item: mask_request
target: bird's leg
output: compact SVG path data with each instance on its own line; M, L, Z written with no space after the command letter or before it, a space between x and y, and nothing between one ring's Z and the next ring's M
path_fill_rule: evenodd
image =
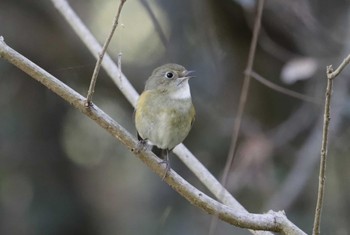
M165 172L162 178L163 181L167 175L168 171L169 173L170 167L169 152L169 150L167 149L162 149L161 154L161 156L160 156L163 160L159 163L161 164L165 164L166 168L165 167Z
M136 153L140 153L139 152L147 150L148 146L147 141L146 139L142 139L142 138L137 132L137 136L139 141L137 146L135 150Z

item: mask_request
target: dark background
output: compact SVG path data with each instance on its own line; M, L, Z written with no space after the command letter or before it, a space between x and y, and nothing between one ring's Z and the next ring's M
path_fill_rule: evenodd
M47 89L4 60L0 60L0 234L20 235L25 234L99 234L207 234L211 217L188 203L163 182L124 147L94 123ZM261 32L254 65L254 70L276 84L304 94L316 100L316 104L284 95L252 80L234 165L229 178L228 189L250 212L263 213L270 209L286 211L288 217L306 232L311 233L317 191L319 156L321 142L323 102L326 82L325 67L329 64L338 65L349 52L349 1L343 0L328 1L302 0L289 1L267 0L264 9ZM109 49L110 55L115 59L122 52L122 70L140 93L153 68L168 62L175 62L195 71L197 78L191 80L192 94L197 113L196 122L185 143L204 165L217 177L221 176L227 156L250 44L255 13L255 0L240 0L202 1L198 0L162 1L158 0L146 1L128 0L123 9L119 27ZM86 95L95 60L49 0L2 0L0 4L0 35L5 38L6 43L82 94ZM349 67L335 82L331 121L330 145L327 172L327 183L321 230L325 234L350 234L348 221L350 208L349 134ZM131 132L135 133L132 117L133 109L105 73L101 70L94 98L95 103ZM102 43L108 33L119 1L70 0L71 4L83 21ZM204 192L209 193L176 157L172 155L172 167L182 176ZM247 231L219 222L216 234L249 234Z

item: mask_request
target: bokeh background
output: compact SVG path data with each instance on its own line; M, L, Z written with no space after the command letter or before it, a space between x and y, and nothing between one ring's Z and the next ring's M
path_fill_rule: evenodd
M212 217L191 205L163 182L124 147L94 123L47 89L4 60L0 60L0 234L22 235L47 234L83 235L142 234L207 234ZM319 156L321 142L323 102L326 81L325 66L329 64L338 65L350 51L349 28L349 0L298 0L290 1L268 0L265 5L254 70L272 82L305 95L314 101L300 100L278 92L252 79L237 151L227 188L250 212L263 213L270 209L285 210L289 218L305 231L311 233L317 191ZM140 93L145 81L155 67L168 62L175 62L195 71L197 78L191 80L192 96L197 112L196 122L185 143L198 158L216 177L220 178L227 158L249 48L256 9L254 0L180 0L176 1L146 0L128 0L123 9L119 27L109 49L110 55L115 59L122 52L122 70ZM6 43L82 94L86 95L95 60L49 0L0 0L0 35L5 38ZM350 234L350 201L349 140L350 100L348 91L350 68L335 80L332 110L326 193L322 221L322 233L327 234ZM103 42L108 33L119 2L115 0L71 0L69 2L99 41ZM107 75L101 70L94 98L95 103L131 132L135 133L132 117L133 110ZM182 176L204 192L209 193L176 157L172 156L172 167ZM247 231L219 222L215 234L249 234Z

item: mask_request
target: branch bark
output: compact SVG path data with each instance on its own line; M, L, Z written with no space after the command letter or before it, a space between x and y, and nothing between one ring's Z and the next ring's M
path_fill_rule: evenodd
M86 99L69 87L47 72L14 50L6 45L2 37L0 37L0 57L8 61L51 90L77 109L90 118L130 149L134 154L157 174L162 178L164 171L164 165L160 164L161 160L156 157L151 151L144 151L138 152L133 150L137 149L138 141L120 125L100 109L92 103L90 107L85 106ZM255 214L238 211L216 201L194 187L172 170L170 169L168 177L165 178L165 182L169 184L172 188L185 198L192 204L200 208L210 214L214 214L224 221L236 226L243 228L247 228L255 230L265 230L295 235L305 233L288 220L283 212L275 212L271 211L265 214Z
M339 67L335 70L333 70L332 65L327 66L327 83L325 99L324 114L322 141L321 151L320 168L319 177L318 194L315 212L315 215L313 229L313 235L319 235L320 233L321 216L322 212L324 193L325 188L326 172L326 164L328 148L328 140L330 120L330 114L331 101L333 89L333 81L350 62L350 55L348 55L343 61Z

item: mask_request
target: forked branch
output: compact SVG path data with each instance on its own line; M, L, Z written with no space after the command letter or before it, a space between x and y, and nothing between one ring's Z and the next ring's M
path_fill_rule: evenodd
M328 149L328 140L330 119L331 112L330 114L331 101L333 89L333 81L350 62L350 55L348 55L336 70L333 70L332 65L327 66L327 83L325 99L324 114L323 129L322 138L321 153L320 166L319 177L318 194L315 212L314 222L313 229L313 235L320 235L320 223L324 196L325 184L326 164Z

